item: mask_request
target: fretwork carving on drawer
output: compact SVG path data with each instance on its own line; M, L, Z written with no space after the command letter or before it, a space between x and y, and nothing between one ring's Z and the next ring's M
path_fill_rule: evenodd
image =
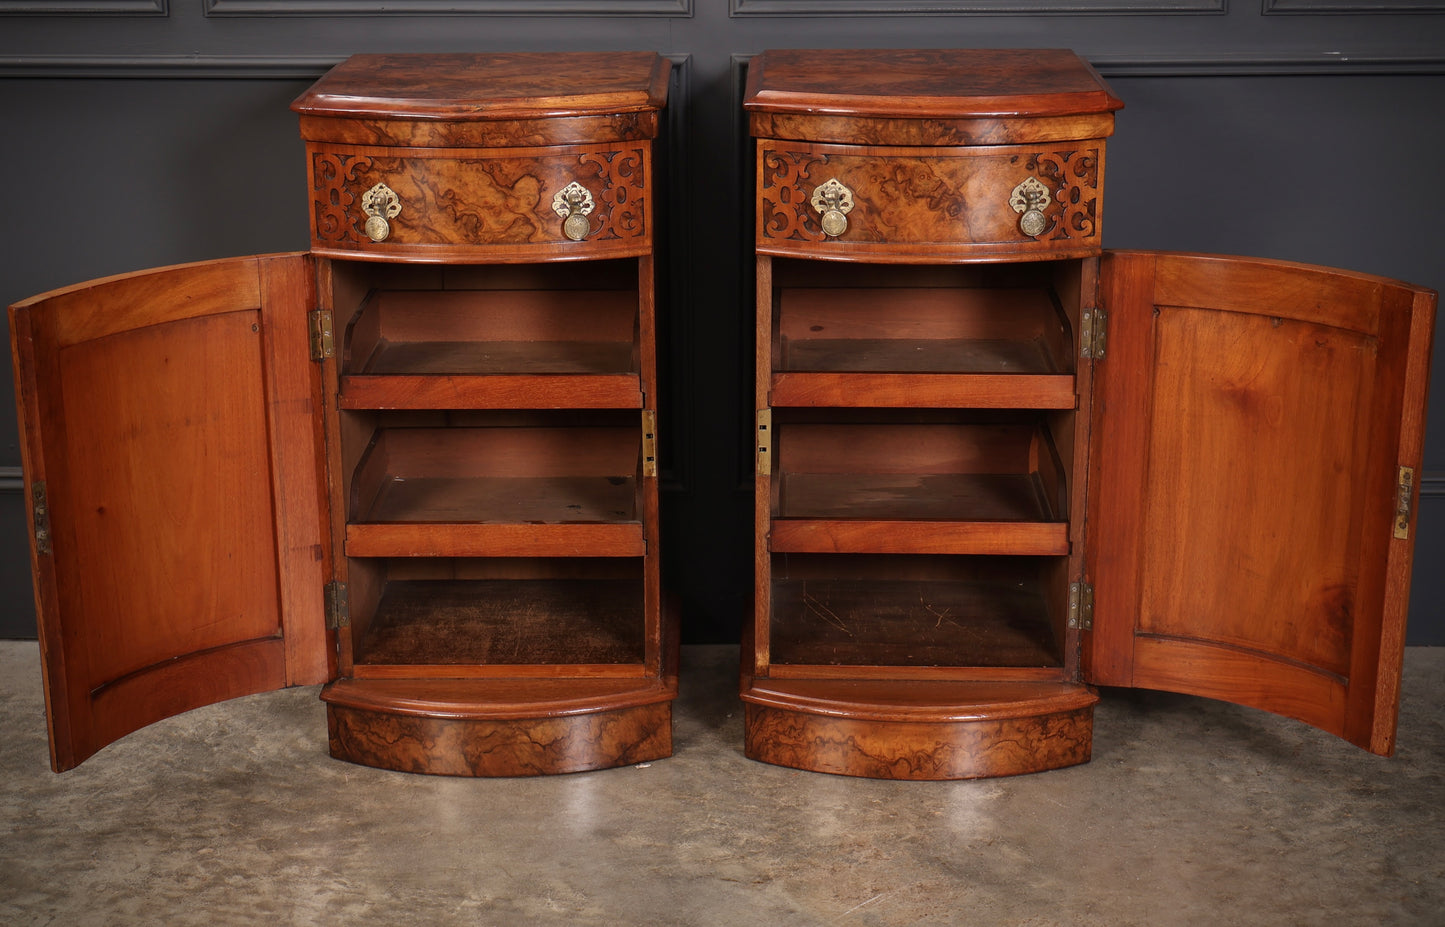
M1104 144L1095 140L1063 147L1003 146L915 149L817 145L762 145L759 150L757 240L760 252L822 258L833 252L947 256L953 259L1034 252L1039 258L1094 254L1099 250ZM852 201L845 230L835 236L825 232L820 212L811 201L814 190L833 179L850 189ZM1028 235L1010 198L1015 187L1031 179L1045 190L1042 231Z

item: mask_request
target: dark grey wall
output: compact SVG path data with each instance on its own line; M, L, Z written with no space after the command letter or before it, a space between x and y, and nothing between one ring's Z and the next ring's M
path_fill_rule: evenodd
M1075 48L1096 64L1127 103L1111 145L1105 235L1107 245L1252 254L1348 267L1445 289L1445 251L1434 162L1445 146L1445 0L480 0L0 0L0 202L3 206L0 304L82 279L174 262L306 247L304 164L289 101L330 64L360 51L656 49L678 62L669 115L673 130L669 305L663 336L666 571L669 584L685 598L688 641L735 639L749 582L749 227L740 207L748 160L738 107L747 56L768 47L998 46ZM1445 378L1434 387L1411 608L1411 642L1445 643ZM0 637L34 634L13 408L5 376L0 414Z

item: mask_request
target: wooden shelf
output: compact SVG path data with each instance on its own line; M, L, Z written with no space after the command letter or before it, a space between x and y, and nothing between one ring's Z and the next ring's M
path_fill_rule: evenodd
M347 327L342 375L630 374L637 376L638 362L635 338L639 299L636 290L524 290L373 291Z
M350 515L346 529L347 555L354 557L403 556L640 556L646 551L638 497L639 428L626 426L572 427L380 427L356 466L350 489Z
M1046 409L1071 410L1078 406L1074 376L1066 374L958 374L954 373L814 372L773 373L770 382L770 396L774 407L966 408L995 409Z
M634 478L630 476L600 476L592 475L561 477L411 475L399 467L387 474L370 505L360 514L360 521L382 523L427 522L443 523L480 522L515 524L563 524L635 522Z
M770 558L768 648L770 665L786 675L785 666L845 667L844 675L876 675L875 668L1062 668L1066 591L1059 582L1068 559L1064 557L773 553Z
M959 288L958 287L782 287L775 293L775 372L973 373L980 374L1068 374L1074 370L1073 353L1068 325L1050 290L1040 287Z
M454 342L419 341L396 344L381 344L363 367L362 374L431 376L463 374L482 375L515 373L529 375L630 373L633 351L631 343L565 341Z
M564 374L542 375L499 375L371 376L348 376L342 378L339 408L354 410L454 409L588 409L643 408L643 396L637 375L586 375Z
M861 579L831 578L776 580L773 585L770 656L773 665L792 664L835 666L1060 667L1063 655L1040 581L1024 582L1010 577L993 579L982 575L965 579Z
M639 427L606 426L602 427L509 427L379 428L357 467L351 494L352 522L465 522L547 524L636 522L638 516L636 494L640 439Z
M642 394L635 334L638 316L638 293L634 290L377 290L371 292L347 327L341 377L340 406L349 409L498 408L641 408Z
M473 666L506 671L519 665L542 666L576 665L582 667L615 664L632 666L631 674L640 674L644 655L643 588L640 575L634 579L578 579L388 580L355 652L357 676L366 676L368 666Z
M891 422L801 421L780 417L774 420L771 549L777 551L936 553L998 553L1056 555L1068 553L1067 496L1063 468L1045 425L1033 420Z
M784 473L780 475L778 517L811 519L850 518L865 520L1040 521L1050 520L1055 517L1038 473Z
M778 407L935 407L1070 409L1076 406L1074 339L1056 291L1056 269L1031 270L1008 266L973 268L831 265L823 269L795 260L777 262L773 283L771 404Z
M1043 556L1068 554L1070 549L1067 524L1059 522L936 522L881 520L775 519L771 526L768 548L772 552L862 553L999 555L1008 554Z
M352 524L345 527L346 549L350 557L479 557L494 556L527 557L593 556L604 557L631 557L644 555L647 550L641 523L540 525L536 524L424 523L409 522L400 524Z

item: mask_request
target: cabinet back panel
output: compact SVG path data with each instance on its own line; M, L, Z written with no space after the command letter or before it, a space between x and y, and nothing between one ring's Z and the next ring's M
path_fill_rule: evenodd
M779 341L774 360L776 370L842 370L1054 373L1073 369L1067 332L1056 304L1046 290L1026 289L850 288L846 289L787 289L778 293L775 326Z
M493 291L396 292L383 290L374 294L361 314L377 314L381 338L391 342L440 341L632 341L637 307L636 292L596 290L546 290L524 291L497 290Z
M640 429L635 425L628 427L582 427L532 428L526 427L384 428L377 431L372 453L382 456L388 476L401 479L490 477L523 479L528 478L587 476L635 477L640 444Z
M1031 470L1031 453L1038 429L1032 424L828 424L796 423L781 417L773 440L779 468L782 472L939 474L944 473L1023 473Z

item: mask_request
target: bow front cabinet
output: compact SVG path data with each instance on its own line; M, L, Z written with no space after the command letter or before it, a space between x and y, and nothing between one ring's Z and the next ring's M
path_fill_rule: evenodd
M755 144L756 374L755 599L742 653L747 755L782 766L880 778L937 779L1009 775L1088 761L1097 686L1145 687L1210 696L1298 718L1382 755L1393 751L1435 294L1397 282L1323 268L1244 258L1101 250L1106 149L1120 102L1084 61L1065 51L779 51L752 59L744 105Z
M126 275L44 295L11 308L53 766L65 770L131 730L190 708L284 686L323 683L333 755L380 768L458 776L565 773L669 756L678 635L660 592L656 439L655 150L671 65L653 53L357 56L338 66L296 101L310 176L310 253L222 260Z

